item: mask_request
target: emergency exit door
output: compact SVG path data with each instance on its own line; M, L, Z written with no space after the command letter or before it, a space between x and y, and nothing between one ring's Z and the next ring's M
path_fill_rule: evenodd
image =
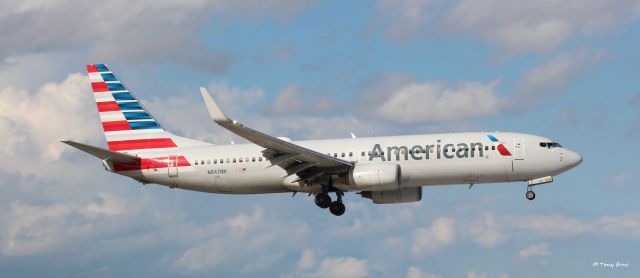
M178 165L179 159L177 155L170 155L168 158L168 176L171 177L177 177L178 175Z

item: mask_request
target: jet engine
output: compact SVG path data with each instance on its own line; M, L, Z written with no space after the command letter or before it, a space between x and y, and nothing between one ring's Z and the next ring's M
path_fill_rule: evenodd
M413 187L411 188L404 188L392 190L378 191L365 191L361 192L362 197L371 199L373 203L380 204L402 203L415 202L420 201L422 197L422 187Z
M401 170L399 164L387 163L374 163L370 164L356 164L353 169L349 172L344 186L345 186L348 191L353 191L370 190L372 191L398 189L400 185L401 177Z

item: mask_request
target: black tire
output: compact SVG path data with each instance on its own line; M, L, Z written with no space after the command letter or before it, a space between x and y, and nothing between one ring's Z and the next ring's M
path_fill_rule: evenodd
M332 200L328 193L320 193L315 196L315 204L319 207L323 209L330 207Z
M533 191L529 190L530 191L527 191L525 195L528 200L534 200L535 198L535 193Z
M346 209L343 203L338 201L333 201L335 202L332 202L329 208L330 212L335 215L338 216L340 216L344 214Z

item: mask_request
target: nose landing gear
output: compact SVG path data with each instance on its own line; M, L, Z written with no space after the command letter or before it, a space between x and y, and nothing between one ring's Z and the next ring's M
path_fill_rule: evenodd
M532 191L532 187L534 186L530 185L529 185L527 189L527 191L525 195L528 200L534 200L535 198L535 193L536 192Z

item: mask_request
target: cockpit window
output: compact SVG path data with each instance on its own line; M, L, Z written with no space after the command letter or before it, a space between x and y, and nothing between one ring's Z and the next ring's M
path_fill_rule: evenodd
M554 142L541 142L540 145L540 147L552 149L553 148L559 148L563 147L558 143Z

